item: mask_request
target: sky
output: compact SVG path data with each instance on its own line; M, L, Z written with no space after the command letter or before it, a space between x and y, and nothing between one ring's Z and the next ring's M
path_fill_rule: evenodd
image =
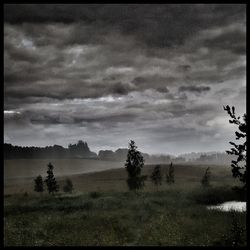
M223 105L234 105L236 114L242 116L246 111L246 5L241 4L20 4L4 4L4 142L25 146L43 146L56 144L66 146L79 140L87 141L91 150L97 152L104 149L126 148L130 140L134 140L140 151L152 154L179 154L191 152L222 151L229 149L229 141L234 139L235 126L228 122L229 116L223 109Z

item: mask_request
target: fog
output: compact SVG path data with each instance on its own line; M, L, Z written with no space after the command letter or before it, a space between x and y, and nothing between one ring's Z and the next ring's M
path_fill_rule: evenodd
M38 175L46 176L47 166L50 161L54 167L54 171L53 171L56 176L63 176L93 172L107 170L107 169L118 168L124 167L124 163L107 161L92 160L84 159L67 159L59 160L61 159L49 160L42 160L44 159L35 160L31 159L27 160L17 160L4 160L4 180L20 178L32 177L36 177Z

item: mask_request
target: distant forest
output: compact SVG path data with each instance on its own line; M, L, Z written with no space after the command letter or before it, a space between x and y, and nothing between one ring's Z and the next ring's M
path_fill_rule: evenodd
M36 147L32 146L30 147L14 146L11 144L4 144L4 158L7 159L32 159L36 158L36 159L65 158L97 158L97 154L93 152L91 152L89 148L87 143L80 140L77 144L69 144L67 149L59 145L50 146L42 147Z
M126 160L128 149L126 148L120 148L115 151L109 150L100 150L98 154L90 150L87 143L81 140L80 140L75 144L69 144L68 148L58 145L42 147L38 147L30 146L31 147L14 146L11 144L4 143L4 159L63 159L73 158L84 159L93 159L111 161L119 161L123 162ZM176 163L208 164L230 165L232 158L233 157L224 153L213 152L207 153L192 153L181 155L177 157L170 155L150 155L146 153L141 153L144 159L146 164L169 163L171 162Z

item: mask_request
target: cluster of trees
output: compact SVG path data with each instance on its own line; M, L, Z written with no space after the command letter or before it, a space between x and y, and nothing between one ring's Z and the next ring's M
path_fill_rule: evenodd
M232 162L232 157L228 155L225 153L218 153L208 154L202 153L197 159L189 161L191 162L199 164L209 163L210 164L226 165L230 164L231 160Z
M84 141L80 140L75 144L69 144L68 148L65 148L59 145L50 146L42 147L30 147L14 146L11 144L4 144L4 158L7 159L18 159L22 158L25 159L36 158L36 159L45 158L95 158L97 157L96 153L90 151L87 142L82 142Z
M41 193L45 192L44 191L44 182L45 182L47 187L48 193L53 194L59 191L59 186L56 180L53 171L54 167L50 162L48 165L47 175L45 180L43 181L41 174L34 179L34 191ZM64 186L63 187L63 191L66 192L72 193L73 189L73 185L71 180L70 179L66 179L66 182Z
M145 184L146 178L147 180L147 175L141 175L142 170L144 165L144 159L140 151L138 151L134 141L132 139L130 142L125 165L128 175L127 183L130 190L136 191L143 188ZM44 181L41 175L37 176L34 180L34 191L41 193L44 192L44 183L46 183L48 193L53 194L59 191L59 186L57 182L53 172L54 166L50 163L46 166L48 167L47 171L47 175ZM162 184L162 178L161 167L160 165L156 165L150 177L153 184L157 186L157 187ZM175 183L174 166L172 162L171 163L166 174L166 181L169 185ZM210 176L211 174L208 167L201 181L202 185L206 187L210 186ZM73 189L73 185L71 179L66 179L65 185L63 187L63 191L66 192L72 193Z
M134 141L131 139L128 149L119 149L115 152L111 151L100 151L98 157L104 159L121 159L127 156L125 167L128 174L127 183L130 190L135 190L141 189L145 186L145 182L147 179L147 175L142 175L142 171L144 164L144 157L148 157L148 154L143 154L139 151L138 151ZM237 159L232 160L231 163L233 177L237 178L244 184L243 188L246 188L246 133L247 129L246 118L246 114L243 115L243 123L240 119L240 117L236 117L234 107L230 108L228 105L224 108L232 119L228 121L238 126L238 131L235 132L236 138L239 142L237 145L234 141L229 143L234 146L230 150L226 151L228 155L233 155L237 157ZM42 154L46 152L46 150L51 152L55 151L59 154L64 154L65 149L71 155L77 157L81 157L86 154L94 156L90 150L86 142L78 141L78 144L70 144L67 150L60 146L47 147L43 149L32 147L31 151L36 152L35 155L40 153ZM53 172L53 166L50 162L48 165L47 176L44 182L40 174L35 180L35 186L34 190L37 192L43 192L44 190L43 184L45 181L49 193L53 193L58 192L59 186L56 181ZM156 165L150 177L152 181L157 187L162 184L162 177L160 165ZM166 181L169 185L175 183L174 167L172 161L166 174ZM209 166L206 170L204 175L201 180L202 187L209 187L211 175ZM6 152L11 151L15 152L22 151L26 153L31 152L25 147L14 147L14 150L12 145L6 144L5 145ZM72 192L73 188L71 180L67 179L63 190L66 192ZM207 161L211 162L213 155L209 156L205 155L200 155L200 161ZM175 161L186 159L177 159L176 157ZM170 158L166 160L170 160Z
M148 177L145 175L141 175L142 169L144 165L144 160L142 154L138 151L134 141L130 140L129 146L126 163L125 162L125 167L127 171L128 175L127 182L129 189L132 190L137 191L135 190L142 189L145 185L145 181ZM151 175L150 178L153 184L158 187L160 185L162 185L162 179L163 179L160 165L156 165L153 170ZM175 175L174 166L172 162L171 162L167 172L166 175L166 183L170 185L175 183ZM210 186L210 182L211 174L209 167L206 170L204 175L201 180L201 183L203 187L208 187Z
M126 148L120 148L115 151L109 150L100 150L98 154L98 158L101 160L116 161L124 162L126 159L128 153L128 149ZM150 155L146 153L141 153L141 154L146 162L147 161L149 163L170 163L170 162L173 157L169 155Z
M156 165L150 177L153 184L157 186L157 187L162 184L162 178L161 167L160 165ZM171 184L175 183L174 166L172 162L171 161L170 167L169 165L168 172L166 174L166 183Z
M237 159L231 161L231 164L233 177L238 178L243 184L243 188L246 189L246 149L247 145L246 138L247 128L246 119L246 114L243 115L243 121L240 120L240 117L236 117L234 105L231 109L228 105L224 108L232 119L228 121L238 126L238 131L235 132L236 140L241 141L241 143L229 142L234 147L229 150L225 152L230 155L233 155L237 157ZM130 190L135 190L140 189L144 187L147 176L141 174L142 169L144 164L144 160L142 154L138 151L134 141L130 141L127 158L125 165L128 175L127 183ZM161 185L162 181L162 176L161 172L160 165L156 165L151 175L151 180L156 186ZM209 166L206 170L204 175L201 180L202 187L208 187L211 185L210 182L211 174ZM166 181L170 184L175 182L174 175L174 170L173 163L171 162L168 173L166 175ZM200 160L211 160L213 156L200 155Z
M115 161L124 162L127 156L128 150L127 148L120 148L115 151L109 150L100 150L98 154L91 152L88 146L87 142L82 142L84 141L80 140L75 144L69 144L67 149L59 145L50 146L42 147L30 147L14 146L11 144L4 144L4 159L37 159L76 158L88 158L104 160L111 161ZM177 163L182 163L205 164L203 163L226 165L232 161L233 157L225 153L193 153L194 157L190 158L188 154L181 156L176 157L169 155L150 155L146 153L141 153L144 159L148 163L153 163L158 164L163 163L170 164L170 162Z

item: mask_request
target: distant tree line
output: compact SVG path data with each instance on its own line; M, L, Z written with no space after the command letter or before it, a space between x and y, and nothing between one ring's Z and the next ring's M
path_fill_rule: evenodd
M80 140L75 144L69 144L67 149L59 145L50 146L42 147L36 147L32 146L30 147L14 146L11 144L4 144L4 159L54 159L61 158L59 159L76 158L89 158L102 160L109 161L114 161L125 162L128 152L128 148L120 148L115 151L109 150L100 150L98 155L90 150L87 143ZM233 158L233 157L225 153L201 154L195 158L187 160L185 157L179 156L177 157L169 155L150 155L146 153L141 153L145 161L149 164L159 164L163 163L170 164L171 162L176 163L187 163L202 164L204 163L224 165L230 164Z
M225 153L220 153L206 154L204 153L200 155L200 157L194 160L191 160L189 161L195 163L200 164L207 163L212 164L227 165L231 163L232 157L230 156Z
M68 148L65 148L59 145L50 146L42 147L36 147L32 146L30 147L14 146L11 144L4 144L4 159L30 159L34 158L39 159L43 158L47 159L52 158L95 158L97 157L96 153L90 151L87 142L84 142L80 140L75 144L69 144Z
M122 162L125 161L129 150L126 148L120 148L115 151L109 150L100 150L98 154L98 158L102 160L114 161L118 161ZM158 163L156 162L163 163L170 163L170 162L173 157L174 156L166 155L150 155L146 153L141 153L141 154L146 162L147 160L147 163Z

